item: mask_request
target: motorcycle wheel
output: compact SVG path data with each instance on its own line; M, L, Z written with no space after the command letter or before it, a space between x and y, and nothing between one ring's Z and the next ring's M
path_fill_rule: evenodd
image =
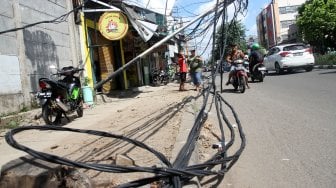
M276 62L275 65L275 69L276 73L280 75L281 74L283 74L283 69L281 69L279 64Z
M230 81L232 84L234 88L234 91L237 91L238 89L239 84L239 80L234 79L233 81Z
M241 93L244 93L246 88L245 87L245 80L243 76L240 76L238 81L239 83L238 88Z
M169 80L169 78L168 77L164 77L163 80L163 84L166 85L168 84Z
M76 111L78 116L79 117L83 117L83 101L81 101L78 106Z
M53 107L53 106L49 100L48 102L43 105L42 110L42 117L46 124L49 125L57 125L61 123L62 112L57 108Z
M259 72L259 76L258 74L259 80L261 82L263 82L263 80L265 76L266 75L262 72Z
M153 86L159 86L159 77L158 79L157 77L153 79Z

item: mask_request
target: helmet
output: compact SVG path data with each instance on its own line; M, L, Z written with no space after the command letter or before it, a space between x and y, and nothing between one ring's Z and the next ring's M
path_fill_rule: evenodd
M248 55L245 55L244 58L244 60L248 61L249 58Z
M258 50L260 47L258 43L253 43L251 47L252 50Z

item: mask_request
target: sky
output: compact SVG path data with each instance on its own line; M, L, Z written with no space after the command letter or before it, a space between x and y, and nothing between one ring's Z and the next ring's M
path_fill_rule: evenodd
M171 12L172 16L177 17L181 17L185 21L194 19L198 15L202 14L203 12L208 10L214 6L217 0L127 0L128 2L132 2L137 5L142 5L142 7L146 7L152 10L163 14L167 3L167 9L166 13L168 14ZM247 30L246 33L247 36L252 35L257 35L256 18L259 13L272 1L270 0L249 0L248 8L244 15L238 15L238 20L241 20ZM202 37L197 38L190 43L199 44L199 47L196 47L197 53L203 53L207 57L209 56L211 49L211 43L207 45L209 40L211 36L211 32L209 32L201 44ZM229 16L229 21L232 17L234 10L233 6L228 8ZM192 29L192 26L185 31L188 33L188 29Z
M270 0L249 0L248 9L245 15L241 15L237 18L241 20L242 20L247 30L247 35L255 35L257 34L256 23L256 18L263 8L264 8L272 1ZM216 0L176 0L175 3L175 7L180 11L179 14L182 15L186 15L190 16L191 14L187 12L191 12L197 14L198 14L212 6L216 3ZM233 8L232 5L230 9L229 7L229 14L232 15L233 13ZM174 14L174 9L173 12Z
M252 0L254 1L250 0L249 4L248 9L247 15L244 20L245 26L247 30L246 34L249 35L257 35L256 18L257 16L261 11L264 8L272 1L270 0Z
M124 0L126 3L135 5L152 10L152 11L157 12L161 14L164 14L169 15L171 12L176 0Z
M172 11L173 15L177 15L191 19L198 15L214 6L217 0L175 0L175 7ZM270 0L249 0L248 8L244 15L238 15L238 20L241 20L247 30L246 33L247 36L252 35L257 35L256 18L259 13L272 1ZM203 53L204 58L208 58L211 51L211 46L207 46L207 42L210 38L212 36L208 35L208 39L200 45L197 50L198 53ZM234 8L232 5L228 8L229 16L229 20L231 19L234 12ZM195 39L199 41L201 39ZM193 42L196 43L198 42Z
M140 5L147 8L159 13L163 14L166 12L168 15L171 11L174 16L179 16L191 19L197 15L208 9L216 4L216 0L125 0L126 2L137 5ZM271 2L271 0L249 0L248 11L247 9L246 15L240 15L238 19L241 19L245 25L247 30L247 35L257 35L256 22L256 17L261 11L265 6ZM229 10L229 14L233 15L233 6ZM167 6L167 10L165 11L166 6Z

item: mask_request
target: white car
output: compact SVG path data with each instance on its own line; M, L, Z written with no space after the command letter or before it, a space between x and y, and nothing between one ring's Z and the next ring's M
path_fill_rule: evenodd
M312 51L312 49L304 44L296 43L298 44L287 44L275 46L270 49L268 53L264 58L264 65L266 66L267 70L271 71L273 70L277 72L275 73L281 74L285 70L289 71L289 72L295 69L305 69L308 73L308 71L312 71L315 61Z

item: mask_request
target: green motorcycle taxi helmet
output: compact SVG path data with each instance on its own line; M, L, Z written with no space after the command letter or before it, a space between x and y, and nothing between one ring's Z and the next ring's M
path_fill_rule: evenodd
M260 45L257 43L253 43L251 47L252 50L259 50L260 49Z

